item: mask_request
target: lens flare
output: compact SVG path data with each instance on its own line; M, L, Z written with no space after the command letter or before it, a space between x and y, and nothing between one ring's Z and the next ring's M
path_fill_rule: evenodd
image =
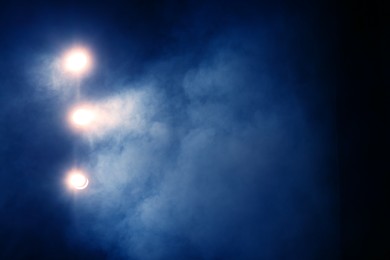
M72 72L70 73L80 74L88 70L91 65L91 58L87 50L80 48L76 48L69 51L69 52L65 54L64 63L64 69L67 71Z
M84 175L82 171L78 170L71 170L68 176L67 182L70 187L76 189L80 190L84 189L88 186L89 182L88 178Z

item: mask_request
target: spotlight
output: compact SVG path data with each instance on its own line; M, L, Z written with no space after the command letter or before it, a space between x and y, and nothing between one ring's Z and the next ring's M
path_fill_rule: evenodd
M69 172L67 180L67 184L72 188L80 190L84 189L88 186L89 182L87 177L85 175L81 170L74 169Z
M89 53L86 49L82 48L74 48L65 54L63 66L66 71L79 75L85 72L90 68L91 64L91 57Z
M72 111L70 117L71 122L76 126L81 127L86 127L91 124L94 120L95 118L95 114L93 110L89 108L83 107L79 107L81 108L77 108Z

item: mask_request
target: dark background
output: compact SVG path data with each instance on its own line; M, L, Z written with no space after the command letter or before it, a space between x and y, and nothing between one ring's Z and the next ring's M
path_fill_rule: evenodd
M389 55L384 47L388 41L388 33L384 28L386 12L382 1L369 3L365 2L358 2L355 6L349 3L344 5L343 26L343 32L341 38L341 46L342 68L345 74L340 76L342 82L338 96L338 109L337 117L339 135L341 138L339 142L341 178L341 205L342 211L341 218L342 236L344 255L350 258L365 258L384 259L388 257L389 251L385 237L388 229L386 207L386 195L387 191L384 173L388 171L385 155L389 141L387 134L388 108L386 100L388 96L388 89L384 87L389 83L385 78L385 67L384 62Z
M388 94L386 72L389 56L384 1L316 2L273 1L269 4L258 1L146 1L109 2L35 1L2 1L0 9L0 259L7 259L314 259L389 259L388 219L385 176L388 172ZM80 41L91 47L97 57L95 70L85 81L85 94L97 99L124 90L118 82L136 82L147 77L155 64L171 57L180 57L180 64L164 71L182 76L194 68L202 68L219 49L244 50L235 57L249 58L248 74L240 74L241 80L253 84L243 90L244 94L228 105L232 110L234 125L244 122L254 122L257 110L288 110L288 105L280 107L272 104L286 103L294 98L301 108L308 128L293 126L301 121L291 118L291 137L288 133L286 139L303 138L295 132L316 133L313 146L301 146L292 141L283 158L296 159L293 154L318 154L321 160L309 158L301 162L268 168L277 172L299 169L310 162L323 170L317 184L304 174L298 179L271 179L272 186L292 191L290 182L305 183L304 187L325 187L318 195L319 209L305 206L307 195L294 196L291 202L274 202L283 206L280 219L258 217L264 208L255 206L274 192L257 194L261 187L259 178L228 196L228 200L255 195L236 207L238 213L221 207L206 219L194 217L199 227L227 222L225 231L211 230L199 239L189 238L185 227L163 232L147 230L158 238L144 239L157 254L147 255L136 247L136 242L127 242L126 232L111 232L109 225L127 219L126 211L118 210L109 217L95 218L92 226L106 226L105 232L92 233L79 227L89 225L87 219L94 216L93 206L76 218L74 210L81 205L62 186L63 171L73 159L73 144L79 140L63 123L63 113L71 102L56 92L47 93L36 86L47 84L39 79L49 74L35 67L45 67L47 58L58 54L72 44ZM172 110L179 115L171 122L180 129L180 110L193 102L178 85L181 78L161 73L155 77L164 82L162 89ZM257 85L258 75L265 73L272 81L270 89ZM318 212L305 219L304 214L288 210L288 204L303 206L302 212ZM306 233L301 236L279 235L277 228L261 229L280 225L291 234ZM307 227L302 232L298 222L289 221L294 217L305 220ZM248 41L257 56L250 57L243 46ZM261 92L271 93L263 106L260 101ZM165 152L174 155L176 147L173 143ZM172 221L186 219L169 212ZM202 204L208 211L219 203ZM225 232L240 235L224 240ZM247 221L254 230L243 233ZM267 66L263 68L257 57L264 59ZM207 104L209 97L205 95L200 102ZM249 171L257 172L260 167L255 165ZM122 252L127 247L137 253ZM286 191L281 197L288 198L291 194ZM126 201L127 197L122 193L119 199ZM156 244L156 241L170 241L165 244ZM243 146L256 149L248 144L243 142ZM259 133L249 143L255 143ZM238 214L230 218L223 215ZM228 97L239 93L229 92Z

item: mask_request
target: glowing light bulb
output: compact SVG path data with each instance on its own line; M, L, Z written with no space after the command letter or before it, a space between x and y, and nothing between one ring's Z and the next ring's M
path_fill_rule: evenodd
M95 117L95 113L90 109L86 108L76 108L71 114L71 122L75 125L81 127L85 127L89 125L93 122Z
M88 186L89 182L88 178L84 175L82 171L78 170L72 170L69 174L67 181L69 186L72 188L80 190L84 189Z
M73 49L67 53L66 54L64 60L64 68L68 71L77 74L79 74L88 70L91 64L91 58L88 52L84 49L80 48L75 48L77 49Z

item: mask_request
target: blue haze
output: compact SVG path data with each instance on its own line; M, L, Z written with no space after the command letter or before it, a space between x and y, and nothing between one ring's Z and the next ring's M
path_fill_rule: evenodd
M44 15L31 18L34 22L27 29L27 39L39 38L30 45L23 43L9 49L19 51L21 72L0 79L7 90L20 74L24 83L17 86L23 91L2 90L2 127L14 120L10 128L1 130L2 144L8 149L1 152L4 168L0 178L2 185L0 210L13 208L15 212L1 219L35 210L28 198L36 203L37 216L27 220L15 220L15 227L22 223L28 227L46 223L44 219L50 219L37 243L36 255L45 258L44 248L56 230L58 244L50 246L51 253L60 252L64 258L151 259L337 259L339 251L336 146L333 118L332 81L325 73L331 43L323 40L315 28L317 7L310 9L250 5L238 8L234 3L219 12L219 5L190 3L182 7L168 4L146 11L136 4L128 6L130 14L117 17L104 13L105 7L100 5L89 11L79 8L73 19L68 17L71 8L58 11L59 23L52 25L50 11L41 11ZM117 120L112 126L79 136L71 131L64 120L67 112L74 102L70 81L58 72L58 55L75 40L90 46L95 55L96 66L82 82L82 98L104 108ZM89 172L90 186L74 195L63 186L65 171L74 161L73 147L75 143L82 148L78 162ZM21 230L9 240L4 256L14 256L19 244L25 243L26 231ZM38 228L32 228L31 237L40 232ZM16 139L21 135L23 144L18 147ZM18 196L9 186L19 190ZM38 44L44 38L44 47Z

